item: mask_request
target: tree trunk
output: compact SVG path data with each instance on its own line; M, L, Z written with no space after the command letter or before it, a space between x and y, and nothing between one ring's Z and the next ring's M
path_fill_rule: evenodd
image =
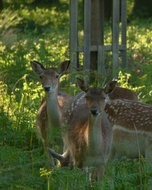
M0 0L0 10L4 9L3 8L3 0Z
M135 2L132 15L136 17L147 18L147 17L151 17L152 15L152 4L151 6L152 1L150 0L135 0Z

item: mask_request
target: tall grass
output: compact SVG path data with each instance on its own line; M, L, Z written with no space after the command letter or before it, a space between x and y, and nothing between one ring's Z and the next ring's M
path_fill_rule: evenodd
M27 5L16 8L6 8L1 12L0 21L0 50L1 54L0 59L0 164L0 189L48 189L54 190L60 187L67 190L82 189L121 189L125 190L136 189L147 189L152 185L151 172L145 162L144 158L133 160L114 160L109 162L103 182L99 184L94 183L90 184L85 178L82 171L78 169L73 170L66 168L61 169L57 167L51 169L47 168L42 146L37 137L35 127L35 119L37 111L44 93L38 80L31 70L30 65L30 61L34 59L39 61L46 66L56 66L64 60L69 58L68 39L69 28L68 13L68 5L64 2L59 8L55 6L45 7L32 7L32 9ZM136 90L142 101L152 103L152 88L151 84L152 78L152 55L151 53L152 45L150 41L152 34L152 24L151 19L147 20L136 20L130 23L128 29L128 57L130 65L129 71L120 71L120 83ZM63 88L70 93L75 94L78 89L72 84L62 80ZM111 40L108 33L106 40ZM73 76L81 74L79 73L74 73Z

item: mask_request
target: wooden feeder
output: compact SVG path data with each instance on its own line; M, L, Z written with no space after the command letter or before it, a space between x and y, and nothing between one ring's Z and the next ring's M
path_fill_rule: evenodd
M72 69L79 68L81 62L84 70L91 71L97 71L102 74L106 74L106 69L107 65L106 58L107 53L111 54L110 60L111 64L112 76L116 76L119 67L127 67L126 52L126 30L127 26L126 5L126 0L112 0L111 25L111 44L106 44L105 41L105 10L104 6L105 2L104 0L70 0L70 45L69 43L70 49L70 57L72 65ZM84 18L80 25L80 18Z

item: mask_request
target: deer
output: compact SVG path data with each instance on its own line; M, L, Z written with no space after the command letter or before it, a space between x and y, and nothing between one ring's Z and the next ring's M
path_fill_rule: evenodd
M84 128L83 126L86 125L88 118L88 111L84 103L84 94L80 93L74 97L59 91L59 81L60 77L66 72L69 66L69 61L62 62L58 72L56 68L46 68L40 63L36 61L32 61L31 66L34 72L39 76L40 80L45 92L45 97L40 106L37 117L36 121L36 125L38 133L42 141L46 155L49 149L49 154L59 160L61 166L68 166L73 167L73 163L80 168L81 163L80 159L76 165L73 158L72 160L71 157L68 142L68 133L64 132L61 134L63 141L63 154L59 154L54 151L50 146L52 146L52 141L55 136L54 131L59 130L68 131L63 128L73 128L69 126L78 126L80 130ZM83 109L85 112L81 113ZM81 106L79 109L79 103Z
M129 131L132 131L137 130L137 131L149 136L152 137L152 105L150 105L139 102L127 100L118 99L114 100L110 100L110 99L106 101L106 104L105 111L108 112L109 117L112 123L116 123L114 124L125 126L123 127Z
M120 158L124 157L131 158L137 158L141 156L141 155L145 156L145 137L143 134L139 133L136 131L129 132L124 129L118 125L113 125L113 138L112 149L111 158ZM117 80L112 80L107 83L104 88L104 92L108 95L109 98L113 100L116 99L125 99L135 101L139 101L138 98L138 97L135 92L129 89L118 86L118 84ZM137 148L138 146L138 150Z
M45 68L42 64L37 61L33 60L35 61L31 61L31 66L33 71L39 76L40 80L45 92L45 97L42 101L39 109L38 112L36 120L36 125L38 133L42 141L45 151L46 153L48 148L52 143L53 143L54 133L62 128L62 111L66 103L70 101L71 97L71 96L59 90L59 80L62 75L65 74L69 67L70 62L69 60L62 62L59 68ZM64 162L61 163L64 165Z
M113 85L110 90L107 91L107 86L103 90L104 93L101 93L101 99L104 100L106 92L105 107L105 112L107 113L109 121L111 122L112 126L113 133L112 152L114 152L122 157L124 155L130 158L138 157L141 155L145 156L147 161L150 162L152 155L152 105L145 104L138 101L137 95L131 90ZM95 101L97 100L96 96L96 92L94 90L94 95L92 92L92 97ZM111 84L109 82L107 85Z
M109 118L110 120L113 124L113 138L112 149L111 158L121 158L125 157L130 158L138 158L142 156L147 157L147 140L149 145L150 141L149 137L145 134L145 133L138 130L127 130L122 124L118 123L117 116L116 117L116 122L114 122ZM131 101L135 102L139 102L138 97L132 90L125 88L119 87L116 80L113 80L108 82L104 89L104 90L108 96L108 99L113 101L117 101L117 99L119 99L118 101L124 100L125 101L129 100L130 104L132 103ZM106 110L109 114L109 117L111 117L111 113L110 109L106 105ZM123 122L126 122L125 118Z
M111 123L113 124L113 144L116 150L116 152L119 148L124 150L128 148L129 150L123 151L129 155L129 157L139 156L140 153L144 155L147 161L150 161L152 158L152 105L146 104L138 101L125 98L115 99L114 98L107 95L106 102L105 110ZM119 89L119 94L121 93Z
M101 97L100 93L104 93L97 89L88 87L83 80L78 78L77 81L79 87L82 91L75 97L72 103L72 111L70 105L69 109L71 114L69 118L66 117L69 127L66 132L68 145L67 148L70 155L70 159L69 162L71 162L73 167L77 167L85 170L85 171L89 170L89 180L93 181L95 180L100 181L103 177L105 168L111 151L112 137L112 127L110 123L104 110L104 105L101 106L100 103L103 102L100 98ZM61 155L60 155L52 150L50 150L52 155L58 159L61 159ZM96 94L95 101L92 96L92 95ZM66 157L62 157L63 161ZM66 115L67 109L65 113ZM87 176L87 171L86 174Z
M85 82L83 79L77 78L77 82L80 89L84 92L85 92L85 96L86 106L89 111L88 125L86 131L87 129L85 136L85 146L83 162L83 166L90 167L91 167L91 173L90 177L91 181L94 180L100 180L103 178L105 167L109 158L111 150L112 140L112 126L108 119L107 115L104 109L105 105L103 99L105 99L106 95L101 89L93 88L89 86Z

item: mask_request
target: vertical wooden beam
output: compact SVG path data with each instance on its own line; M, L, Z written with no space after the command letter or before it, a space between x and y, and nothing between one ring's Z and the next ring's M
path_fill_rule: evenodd
M82 0L81 2L78 0L70 0L70 39L69 43L70 49L70 57L72 64L72 68L78 68L79 64L79 54L80 48L84 54L84 64L83 66L85 70L92 70L92 71L96 70L100 73L105 74L105 50L112 50L113 76L116 76L120 60L119 57L119 53L121 53L123 66L126 66L127 61L126 54L126 33L127 23L126 4L126 0L112 0L112 11L113 9L112 18L112 46L108 49L104 44L104 6L105 0ZM78 30L78 4L84 2L84 40L83 49L79 47ZM121 33L121 46L122 48L120 51L119 37ZM120 13L121 15L121 26L120 23ZM120 11L120 4L121 6L121 14ZM120 25L121 27L121 32L120 31Z
M113 76L115 77L117 73L119 60L119 23L120 17L119 19L120 15L119 17L120 13L120 0L113 0L113 11L112 26L112 55L113 71Z
M90 70L90 47L91 43L90 45L91 41L91 0L84 0L84 69L86 70Z
M104 0L100 0L99 5L99 27L100 29L98 39L98 45L99 43L98 50L98 57L97 61L98 67L97 66L98 73L103 74L104 76L105 72L105 62L104 47Z
M72 70L76 69L79 65L78 60L78 0L70 0L70 42L69 40L70 52L71 68Z
M91 15L91 45L95 45L98 50L98 46L101 45L102 35L103 35L102 32L102 25L101 16L102 18L101 13L101 7L102 1L100 0L92 0ZM95 52L91 52L91 70L97 70L98 53L97 51Z
M121 43L124 48L121 53L122 55L122 65L123 67L127 67L128 66L127 57L127 41L126 37L127 25L127 5L126 0L121 0L121 24L122 22L121 27L122 27L121 32Z

